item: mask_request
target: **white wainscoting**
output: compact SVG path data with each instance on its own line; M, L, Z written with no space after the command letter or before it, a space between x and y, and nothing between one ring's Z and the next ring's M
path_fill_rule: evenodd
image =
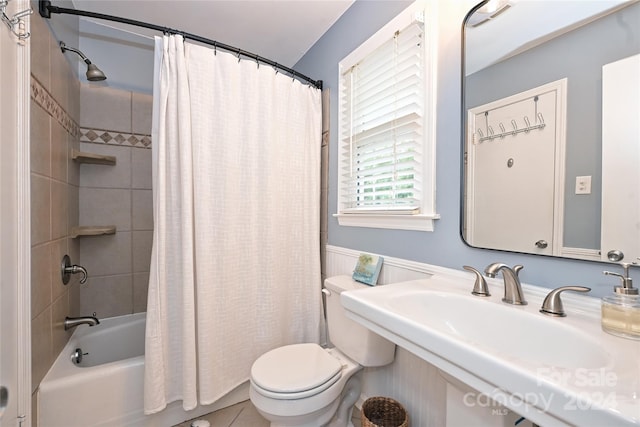
M384 396L396 399L407 409L410 419L410 425L424 427L440 427L446 425L446 397L447 393L446 382L435 367L402 348L397 348L394 362L388 366L377 368L368 368L364 369L362 400L374 396ZM384 284L426 278L437 272L446 270L439 267L395 258L385 257L378 284ZM327 245L326 252L327 256L326 271L327 277L338 275L351 275L361 252L343 248Z
M405 349L397 347L395 359L392 364L378 368L365 368L363 378L363 387L361 399L357 404L359 408L366 398L377 396L384 396L394 398L408 410L411 426L420 427L467 427L471 426L498 427L512 426L520 416L495 403L487 404L485 398L482 405L474 403L472 398L465 398L466 394L476 395L472 389L446 374L440 373L438 369ZM470 273L453 269L390 257L384 257L384 261L377 285L427 278L438 273L470 279ZM326 245L326 276L351 275L360 254L367 251L359 251L328 245ZM536 295L541 299L545 296L548 290L530 285L522 284L528 295ZM564 299L566 304L581 296L566 295ZM522 427L533 427L532 422L528 421L517 424ZM594 299L593 304L599 304L598 300Z

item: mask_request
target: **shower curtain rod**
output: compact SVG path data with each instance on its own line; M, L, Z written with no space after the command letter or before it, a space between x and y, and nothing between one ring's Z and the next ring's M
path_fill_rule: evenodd
M117 22L149 29L161 32L167 34L174 34L181 35L185 38L222 49L236 54L242 56L250 58L273 67L307 82L321 90L322 88L322 80L315 80L292 69L265 58L259 56L250 52L193 34L170 28L156 25L140 21L109 15L73 9L54 6L47 0L39 0L39 14L44 18L51 19L51 13L60 14L68 14L81 16Z

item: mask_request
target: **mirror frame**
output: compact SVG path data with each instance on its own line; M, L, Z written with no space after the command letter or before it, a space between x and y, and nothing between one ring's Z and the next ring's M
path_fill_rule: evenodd
M464 234L466 193L467 167L466 168L467 153L466 144L467 146L468 118L466 103L466 77L465 73L466 65L466 46L467 28L466 24L472 15L491 0L481 0L466 13L461 25L461 68L460 85L461 89L460 100L461 135L460 144L460 187L459 200L460 204L459 209L459 235L464 244L469 248L517 254L536 256L541 256L547 258L571 261L579 261L592 263L607 264L612 263L619 264L625 262L616 256L615 251L610 251L609 261L603 260L564 257L550 254L539 254L505 249L480 247L469 244L465 238Z

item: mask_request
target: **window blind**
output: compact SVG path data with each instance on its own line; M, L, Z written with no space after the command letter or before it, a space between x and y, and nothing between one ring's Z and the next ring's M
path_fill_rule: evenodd
M394 36L341 74L341 156L339 170L341 177L341 213L418 213L421 203L422 177L423 117L425 90L424 85L424 53L423 43L424 27L421 22L415 22L401 31L397 31Z

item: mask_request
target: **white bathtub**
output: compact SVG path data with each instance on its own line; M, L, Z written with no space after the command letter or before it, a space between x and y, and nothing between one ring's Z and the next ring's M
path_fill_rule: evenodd
M214 404L200 407L188 412L183 410L180 402L174 402L162 412L148 416L143 413L144 345L145 325L145 313L102 319L100 325L90 327L83 325L78 327L39 386L38 395L38 426L43 427L126 427L168 427L213 411L248 399L248 385L242 385ZM85 354L81 363L77 365L72 362L72 355L78 347Z

